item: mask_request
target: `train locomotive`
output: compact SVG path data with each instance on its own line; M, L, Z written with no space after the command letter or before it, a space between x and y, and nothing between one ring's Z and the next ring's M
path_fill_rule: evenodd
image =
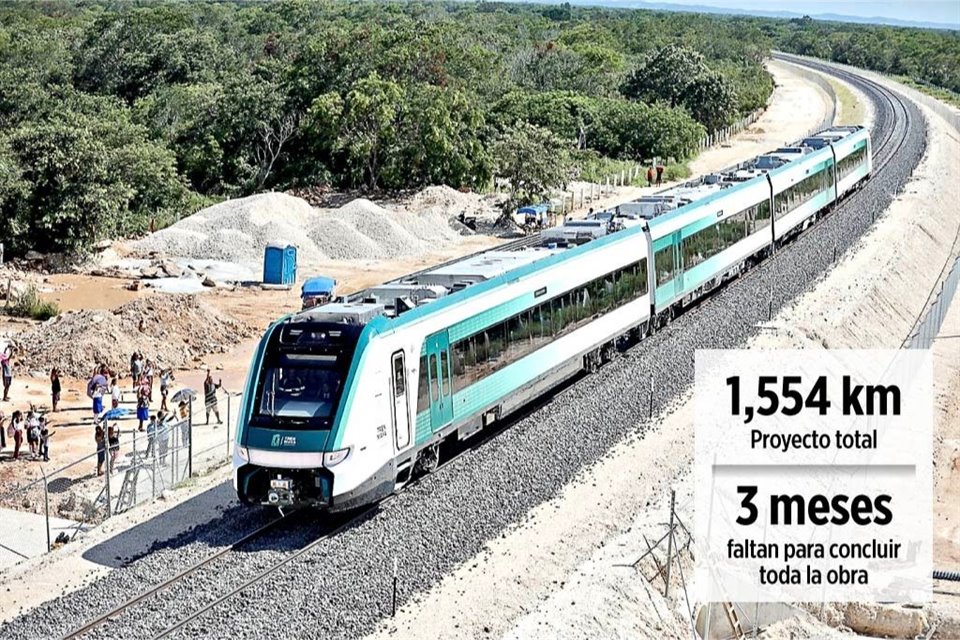
M637 340L665 325L689 304L766 257L864 182L872 171L871 142L866 128L834 127L720 173L618 207L610 218L630 216L631 225L620 224L601 237L557 239L546 236L539 245L489 250L376 286L345 298L282 317L267 329L254 354L241 407L233 458L235 490L245 504L291 507L310 506L333 512L377 502L438 465L443 441L469 438L570 377L610 361L623 340Z

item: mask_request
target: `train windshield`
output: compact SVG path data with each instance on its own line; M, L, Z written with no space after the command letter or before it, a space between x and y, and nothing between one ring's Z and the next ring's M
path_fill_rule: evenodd
M336 365L336 358L329 356L311 356L307 355L294 359L292 364L270 367L264 370L262 391L258 400L258 415L263 416L302 419L313 422L318 419L329 419L334 412L336 399L339 395L342 378L340 371L327 366Z
M258 377L251 424L268 428L291 429L328 429L335 414L352 358L360 328L328 323L289 323L278 329L270 339Z

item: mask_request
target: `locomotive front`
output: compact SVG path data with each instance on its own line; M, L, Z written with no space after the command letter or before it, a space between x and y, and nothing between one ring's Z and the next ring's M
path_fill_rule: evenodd
M350 448L334 450L331 435L363 326L355 324L312 320L306 314L275 323L260 342L247 383L246 393L242 406L234 455L234 482L239 497L244 503L277 506L312 506L326 508L331 506L334 477L333 469L350 457Z

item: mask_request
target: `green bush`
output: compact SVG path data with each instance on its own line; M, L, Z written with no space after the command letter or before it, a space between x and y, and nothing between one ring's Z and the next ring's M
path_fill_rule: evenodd
M19 294L15 294L11 299L11 303L7 311L9 315L17 317L29 317L37 320L44 321L59 314L60 312L57 303L41 300L37 286L31 284Z

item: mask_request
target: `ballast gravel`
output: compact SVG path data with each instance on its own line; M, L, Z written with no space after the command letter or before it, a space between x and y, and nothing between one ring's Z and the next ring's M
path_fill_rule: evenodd
M924 152L925 121L912 103L907 103L908 122L892 121L888 103L860 81L853 81L877 103L876 145L893 126L896 138L907 137L888 165L831 215L765 263L596 373L566 388L469 453L390 500L265 581L207 613L171 636L181 638L263 638L296 637L349 638L368 632L391 611L394 560L399 565L398 604L415 598L463 561L473 562L471 570L484 571L474 558L486 541L501 534L505 527L524 520L531 508L554 497L584 466L596 461L624 436L646 428L652 379L655 413L687 389L693 380L695 349L736 347L758 331L757 325L810 286L865 230L901 189ZM0 637L14 639L57 637L210 553L211 547L226 545L271 515L229 505L220 518L115 571L90 586L40 606L0 628ZM217 572L204 572L89 634L90 638L149 638L256 574L256 570L282 558L319 529L306 526L297 534L231 555ZM877 166L891 149L875 150Z

